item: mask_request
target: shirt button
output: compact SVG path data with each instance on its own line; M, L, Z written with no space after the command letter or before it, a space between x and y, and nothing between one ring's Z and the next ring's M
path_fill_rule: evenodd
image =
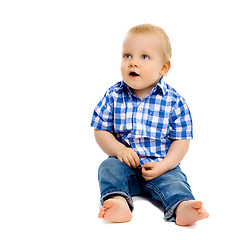
M139 148L141 146L137 145L136 144L136 148Z
M140 132L138 131L136 131L136 135L139 135Z
M143 109L140 107L139 106L138 111L141 111Z

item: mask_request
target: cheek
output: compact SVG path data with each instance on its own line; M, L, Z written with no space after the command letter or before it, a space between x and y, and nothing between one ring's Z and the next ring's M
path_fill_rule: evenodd
M120 69L121 67L121 72L124 73L127 71L127 66L125 62L123 62L122 61L121 65Z
M154 71L150 68L146 69L146 71L144 73L146 77L151 79L153 77L154 73Z
M150 72L149 70L149 74L153 74L151 75L155 77L160 76L161 68L160 70L159 66L151 66L153 67L149 68Z

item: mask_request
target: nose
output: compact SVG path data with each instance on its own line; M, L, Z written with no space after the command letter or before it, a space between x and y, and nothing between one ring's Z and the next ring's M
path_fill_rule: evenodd
M136 60L134 59L132 59L129 63L129 67L139 67L139 66Z

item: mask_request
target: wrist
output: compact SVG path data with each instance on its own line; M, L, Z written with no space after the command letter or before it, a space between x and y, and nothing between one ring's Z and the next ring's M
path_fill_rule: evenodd
M116 154L117 159L120 153L121 155L122 151L125 151L123 150L127 149L127 147L123 145L124 146L119 147L119 149L117 149Z
M175 168L177 165L173 164L175 163L168 158L166 157L161 161L162 163L162 167L163 167L165 172L169 171Z
M165 160L165 158L161 161L160 162L160 170L161 174L163 174L169 171L170 169L171 171L168 161Z

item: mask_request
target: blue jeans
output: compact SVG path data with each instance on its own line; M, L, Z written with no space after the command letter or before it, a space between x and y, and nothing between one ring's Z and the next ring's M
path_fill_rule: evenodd
M150 196L159 202L159 204L163 207L164 211L164 219L167 221L174 222L176 218L175 211L179 203L186 200L194 200L189 184L188 184L186 175L182 172L179 166L172 170L150 181L146 181L142 176L140 165L135 169L130 168L124 163L120 161L114 157L110 157L102 162L99 168L98 173L98 177L101 195L101 203L102 203L109 198L114 195L119 195L125 197L129 205L131 212L133 209L133 203L132 196Z

